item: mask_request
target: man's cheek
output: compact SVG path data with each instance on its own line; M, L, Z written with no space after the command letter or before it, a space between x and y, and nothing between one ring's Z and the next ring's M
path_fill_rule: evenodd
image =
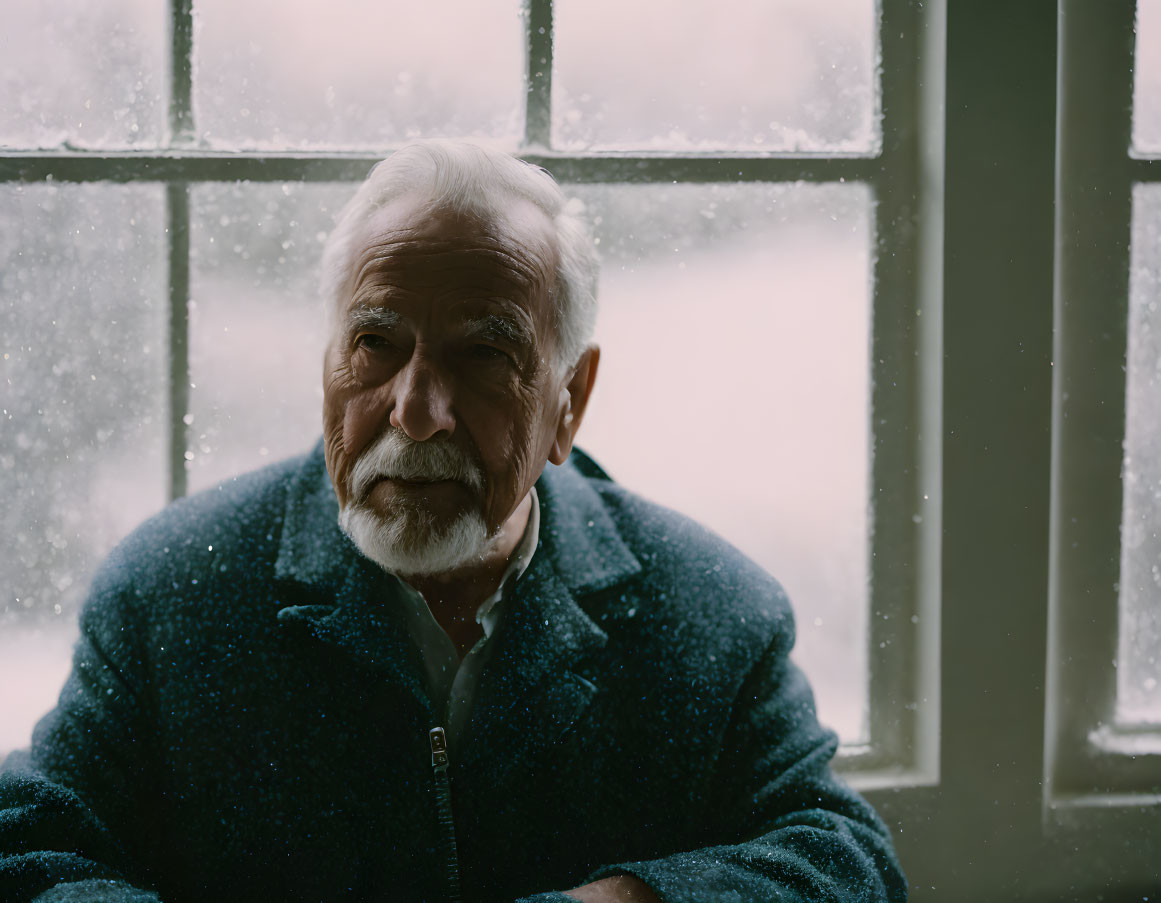
M343 450L345 455L353 461L377 438L387 425L386 407L376 392L362 392L351 395L345 402L342 419Z
M331 481L341 506L346 504L346 486L354 459L346 453L342 417L324 417L323 434L324 456Z

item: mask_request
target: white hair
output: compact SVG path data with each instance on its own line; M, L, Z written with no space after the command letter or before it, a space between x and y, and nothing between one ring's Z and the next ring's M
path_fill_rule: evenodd
M560 371L575 365L594 331L597 306L598 255L586 224L579 214L584 207L578 200L568 200L549 172L508 154L465 141L440 139L407 145L377 164L338 216L323 253L321 291L333 330L356 253L361 229L374 213L396 199L416 194L430 198L431 208L474 213L495 212L514 198L530 201L547 215L555 229L558 260L554 283L550 288L557 345L557 367Z
M423 506L397 501L385 515L367 503L367 495L380 478L429 481L454 480L463 483L479 498L484 492L483 468L477 461L449 440L433 438L422 442L412 440L401 429L390 427L360 454L347 480L348 501L340 511L339 525L365 556L392 573L403 576L416 576L444 573L482 559L494 544L496 537L490 536L480 506L464 509L451 523L439 524Z

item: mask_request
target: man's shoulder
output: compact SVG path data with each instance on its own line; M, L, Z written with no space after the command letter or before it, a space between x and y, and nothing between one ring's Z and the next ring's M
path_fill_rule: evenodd
M316 451L283 460L223 481L214 486L174 501L133 530L112 552L99 573L96 587L111 582L152 583L180 572L205 570L213 566L230 568L241 562L273 562L276 555L288 497L305 471L310 469Z
M622 541L640 565L640 572L634 581L650 601L651 610L660 618L684 619L689 625L702 625L710 633L744 635L766 642L781 634L788 649L793 640L793 619L787 595L776 578L721 536L691 517L644 497L614 481L590 456L577 450L570 460L571 469L599 499Z

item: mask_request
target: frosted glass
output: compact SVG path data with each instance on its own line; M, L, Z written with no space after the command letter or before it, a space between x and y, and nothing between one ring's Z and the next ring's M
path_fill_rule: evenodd
M1161 151L1161 0L1138 0L1136 27L1137 35L1134 74L1133 121L1132 141L1136 150L1148 153Z
M1157 416L1161 408L1161 185L1136 185L1133 194L1132 253L1128 333L1126 436L1123 472L1124 494L1120 596L1120 639L1117 669L1117 720L1124 722L1161 722L1161 417Z
M0 372L4 386L0 439L0 567L0 626L70 620L84 595L95 567L116 541L166 500L166 300L161 189L155 186L63 185L0 185Z
M831 185L601 186L576 189L596 223L603 260L598 334L602 355L596 390L578 440L622 484L692 516L719 532L781 580L795 605L799 627L796 658L806 669L818 694L821 716L848 742L867 738L867 658L871 192L863 184Z
M167 352L163 196L159 186L9 184L0 186L0 438L0 698L0 755L28 744L34 722L52 706L67 673L79 606L98 564L121 537L165 503L167 483L165 461Z
M157 145L162 137L165 120L165 78L166 4L155 0L104 0L98 3L83 3L72 0L38 0L34 2L4 4L0 43L0 146L27 148L54 148L66 145L87 148L109 148Z
M872 151L879 142L877 107L877 4L872 0L688 0L678 4L660 0L556 0L553 141L561 149L797 151Z
M338 0L322 4L308 0L256 0L242 4L226 0L195 0L194 102L199 137L211 146L272 148L385 147L416 137L475 137L515 145L523 124L525 28L518 0L482 3L471 0L429 0L425 2Z
M333 226L334 215L354 192L356 185L243 184L198 186L192 194L190 350L191 384L188 477L191 491L211 485L222 479L309 449L321 434L322 354L325 342L323 306L318 297L318 266L324 238Z

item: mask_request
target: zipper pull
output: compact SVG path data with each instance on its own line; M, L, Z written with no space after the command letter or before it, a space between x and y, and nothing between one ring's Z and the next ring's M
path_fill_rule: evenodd
M432 765L437 770L442 770L448 768L449 760L445 730L441 727L434 727L429 732L429 740L432 756Z

